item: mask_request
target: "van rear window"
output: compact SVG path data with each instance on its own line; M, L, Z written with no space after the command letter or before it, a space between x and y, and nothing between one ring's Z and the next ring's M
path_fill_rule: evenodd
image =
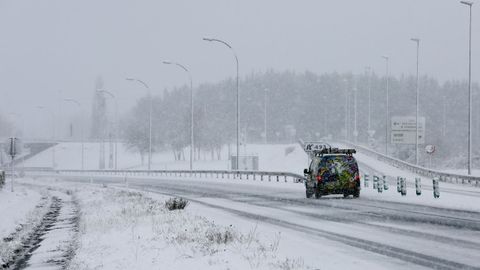
M323 176L324 174L341 176L342 175L352 177L358 172L358 166L356 160L352 156L344 155L336 155L334 156L325 156L323 157L319 167L318 174Z

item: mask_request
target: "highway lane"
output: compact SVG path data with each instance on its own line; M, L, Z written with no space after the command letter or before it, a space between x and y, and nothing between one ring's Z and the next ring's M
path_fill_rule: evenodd
M326 197L319 200L304 198L304 189L301 184L266 182L254 182L250 180L191 179L153 178L129 178L129 187L158 193L185 197L195 203L247 219L301 232L311 237L313 242L323 239L327 239L349 247L382 255L392 259L404 261L410 264L440 269L480 269L480 212L466 211L406 203L393 202L362 196L358 199L345 199L334 196ZM92 180L97 183L116 183L122 186L123 178L108 176L92 176ZM90 181L83 176L62 176L63 179L77 181Z

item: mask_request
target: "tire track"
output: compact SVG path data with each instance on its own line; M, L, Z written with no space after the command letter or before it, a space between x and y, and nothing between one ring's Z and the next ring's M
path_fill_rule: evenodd
M75 235L78 233L78 205L76 201L68 200L64 200L56 196L53 196L47 212L42 218L40 222L21 243L21 246L15 250L15 255L0 269L17 270L24 269L30 267L38 268L61 269L65 269L75 253L76 247Z

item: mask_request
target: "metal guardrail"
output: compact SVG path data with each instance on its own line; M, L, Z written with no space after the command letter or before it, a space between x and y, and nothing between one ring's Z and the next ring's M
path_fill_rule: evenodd
M381 153L375 151L363 146L354 144L350 142L343 141L342 143L348 145L349 147L353 147L361 152L378 160L398 168L407 170L418 175L432 178L436 177L443 182L463 184L469 184L480 188L480 177L449 173L447 173L427 168L421 166L417 166L401 160L391 157L385 155Z
M205 178L209 177L227 179L239 179L267 181L286 182L290 179L294 183L303 183L305 177L298 174L287 172L252 171L209 170L149 170L151 171L145 170L47 170L44 168L37 170L30 168L25 173L32 175L49 175L53 174L58 175L101 175L124 176L159 176L182 177Z

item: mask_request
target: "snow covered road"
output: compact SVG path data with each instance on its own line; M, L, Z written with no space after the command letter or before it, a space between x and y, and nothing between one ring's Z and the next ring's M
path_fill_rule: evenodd
M441 269L480 269L480 212L473 210L463 210L416 203L411 201L401 202L388 199L398 194L378 194L372 190L363 189L361 199L345 199L333 196L317 200L304 198L304 189L301 184L234 180L202 179L137 178L129 180L129 188L147 190L156 193L181 196L187 198L201 207L213 209L217 212L225 212L231 219L246 221L281 231L283 235L297 236L305 246L312 247L316 250L337 249L336 256L323 256L331 253L314 252L310 256L300 244L296 252L305 259L307 264L330 268L340 261L349 266L361 262L370 267L388 268L421 267ZM123 178L103 177L92 177L95 183L118 183L123 186ZM88 181L83 177L68 177L68 179L78 181Z

